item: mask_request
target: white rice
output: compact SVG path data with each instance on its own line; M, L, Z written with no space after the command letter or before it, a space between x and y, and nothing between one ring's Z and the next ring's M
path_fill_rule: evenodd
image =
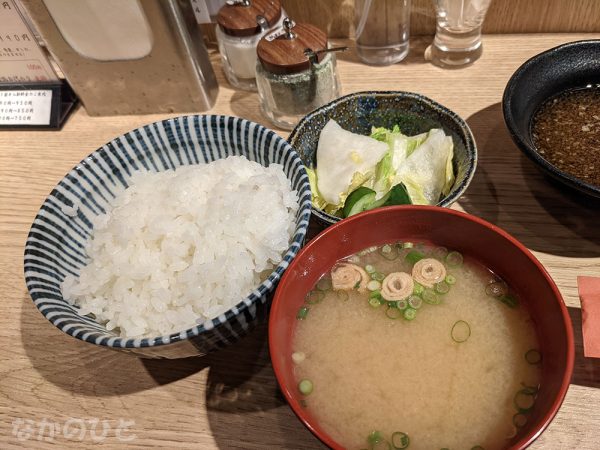
M267 168L241 157L230 157L205 165L191 166L160 173L139 172L132 176L130 187L119 194L110 211L94 220L94 236L88 242L87 253L90 258L89 264L82 269L79 278L67 276L62 284L63 297L79 307L82 315L91 314L109 330L118 329L122 337L158 336L181 331L218 316L239 302L260 284L265 271L271 271L282 259L295 228L295 216L298 209L298 199L280 165L272 164Z

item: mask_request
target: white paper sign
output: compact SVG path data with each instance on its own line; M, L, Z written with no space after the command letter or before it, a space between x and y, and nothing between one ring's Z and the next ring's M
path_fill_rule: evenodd
M33 34L28 28L24 20L21 16L13 0L0 0L0 83L41 82L58 79L47 59L38 45Z
M0 92L0 125L49 125L50 121L52 98L52 90L5 90Z

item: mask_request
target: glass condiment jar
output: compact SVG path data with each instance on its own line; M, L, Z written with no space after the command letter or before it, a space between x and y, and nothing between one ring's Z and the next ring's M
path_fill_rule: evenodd
M296 24L286 17L281 29L274 30L261 39L257 48L258 61L256 68L256 78L261 108L265 116L279 128L291 130L304 115L338 97L340 92L340 86L336 68L335 54L328 49L327 36L321 29L309 24Z
M216 35L226 77L230 84L237 88L247 90L256 90L255 72L256 62L256 47L261 38L272 28L281 26L283 18L281 5L279 0L230 0L218 11L217 20Z

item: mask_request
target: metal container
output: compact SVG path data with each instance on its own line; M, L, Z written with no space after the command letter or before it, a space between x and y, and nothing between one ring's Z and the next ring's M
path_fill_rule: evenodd
M61 70L83 103L89 115L94 116L205 111L213 106L218 92L218 86L200 30L197 25L189 0L82 0L75 2L68 0L23 0L24 5Z

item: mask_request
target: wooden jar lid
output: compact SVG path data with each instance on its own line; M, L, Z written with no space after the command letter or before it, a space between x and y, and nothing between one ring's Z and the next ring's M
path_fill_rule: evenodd
M293 37L282 35L272 40L269 40L270 33L264 36L259 42L257 48L257 55L263 67L268 71L277 74L281 74L296 73L310 68L311 63L305 52L306 49L310 49L316 52L327 48L327 34L320 29L310 24L300 23L294 26L291 30ZM323 57L322 53L317 61L320 61Z
M265 18L270 28L278 21L281 16L281 5L280 0L241 0L237 3L233 4L225 4L219 11L217 17L217 23L226 34L234 36L252 36L262 31L256 17L261 16Z

